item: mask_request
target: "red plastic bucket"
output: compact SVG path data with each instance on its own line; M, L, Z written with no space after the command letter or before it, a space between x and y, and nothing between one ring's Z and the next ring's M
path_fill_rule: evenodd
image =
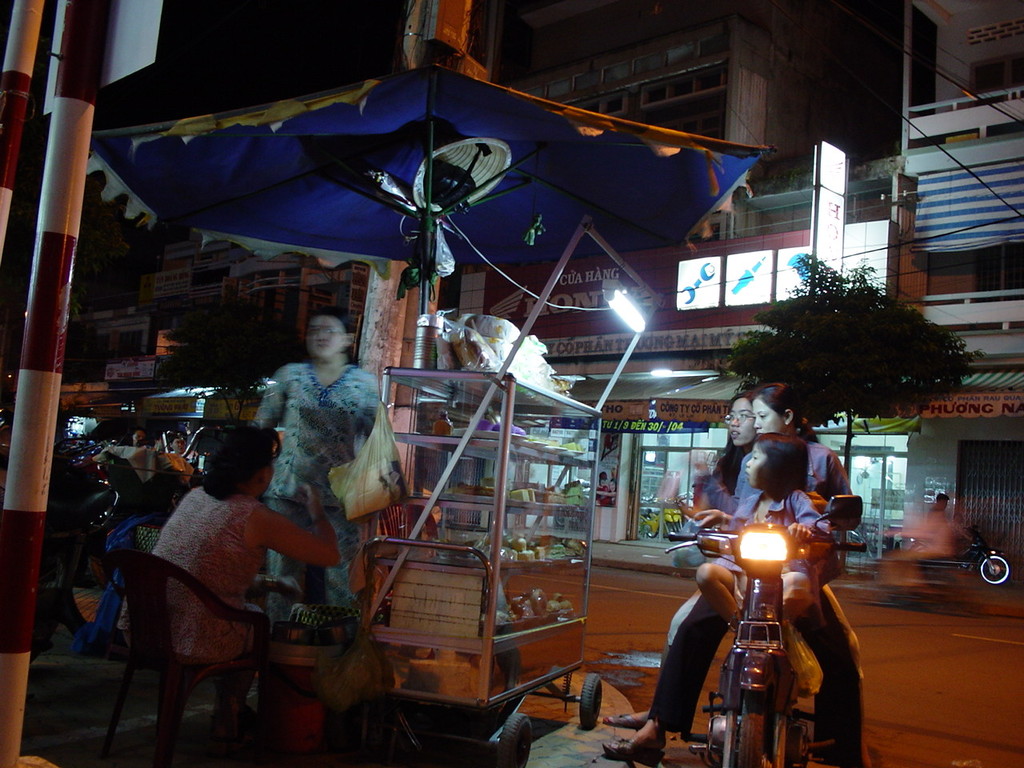
M292 754L305 754L321 752L326 748L324 724L326 716L325 706L317 697L312 686L312 674L319 654L338 655L342 646L314 646L291 644L272 641L269 655L270 667L264 690L267 731L265 735L267 747L273 751Z

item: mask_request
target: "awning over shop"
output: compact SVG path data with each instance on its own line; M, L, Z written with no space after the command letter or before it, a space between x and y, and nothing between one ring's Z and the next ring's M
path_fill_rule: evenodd
M853 435L880 434L907 434L913 432L920 432L920 417L912 417L880 418L855 418L853 422ZM815 426L814 431L818 434L846 434L846 419L838 421L830 421L826 426Z
M921 417L926 418L991 418L1003 416L1016 417L1024 417L1024 371L1004 370L978 372L967 376L963 382L963 390L942 398L931 401L921 407Z
M964 390L979 392L1002 391L1024 391L1024 371L990 371L971 374L963 380Z
M918 198L914 249L924 251L957 251L981 248L1007 242L1024 242L1024 219L1019 212L1024 206L1024 169L1020 160L1006 163L974 168L969 171L961 169L921 175L918 185Z

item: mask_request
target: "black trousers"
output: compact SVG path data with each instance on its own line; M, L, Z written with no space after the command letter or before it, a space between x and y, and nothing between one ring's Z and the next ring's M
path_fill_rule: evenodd
M814 741L835 740L835 746L825 755L826 761L845 766L861 766L862 732L862 712L860 672L851 642L828 589L822 595L821 603L824 625L816 629L800 628L823 670L823 682L815 701ZM656 719L665 730L689 735L705 678L728 626L701 595L681 622L662 666L649 716Z

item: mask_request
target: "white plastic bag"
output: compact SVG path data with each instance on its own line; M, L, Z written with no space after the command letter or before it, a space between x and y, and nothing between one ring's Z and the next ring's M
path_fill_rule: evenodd
M332 490L344 507L347 519L354 520L404 500L408 495L406 483L402 474L398 451L386 406L379 403L373 429L359 453L353 461L331 469L327 475Z

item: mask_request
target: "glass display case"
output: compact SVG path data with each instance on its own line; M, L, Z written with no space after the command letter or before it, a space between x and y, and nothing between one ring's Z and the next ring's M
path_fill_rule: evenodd
M520 383L511 375L413 369L387 369L384 385L411 495L402 513L422 524L405 528L406 536L379 537L368 547L376 609L373 632L395 671L394 695L418 700L486 706L524 694L582 665L590 567L590 555L600 412L565 396Z

